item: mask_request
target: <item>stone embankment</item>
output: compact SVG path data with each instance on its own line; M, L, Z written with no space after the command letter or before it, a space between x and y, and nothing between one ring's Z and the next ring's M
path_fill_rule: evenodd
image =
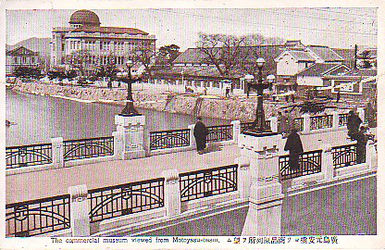
M220 99L204 98L197 107L198 95L189 94L182 94L176 95L168 93L156 93L148 91L134 91L133 95L135 102L135 106L139 108L176 113L196 115L197 114L204 117L234 120L238 119L244 121L249 121L254 119L257 98L252 98L248 99L235 97L231 99ZM41 95L58 96L98 102L105 102L124 106L124 102L118 102L126 99L126 90L121 88L116 88L112 89L91 87L69 86L62 86L50 84L32 83L18 83L13 88L14 91ZM277 109L276 105L266 104L265 109L266 117L270 117Z

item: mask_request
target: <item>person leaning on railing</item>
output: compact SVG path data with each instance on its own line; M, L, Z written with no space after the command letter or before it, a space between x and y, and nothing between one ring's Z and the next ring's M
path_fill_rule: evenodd
M360 130L355 136L356 140L357 140L356 149L356 157L357 164L363 163L366 162L366 145L369 139L369 135L367 133L366 135L367 127L361 125Z
M284 148L285 151L289 151L289 165L292 172L298 172L299 168L300 168L299 164L299 160L300 156L303 152L303 147L301 139L298 133L297 134L297 130L294 126L294 128L292 128L291 132L288 137Z

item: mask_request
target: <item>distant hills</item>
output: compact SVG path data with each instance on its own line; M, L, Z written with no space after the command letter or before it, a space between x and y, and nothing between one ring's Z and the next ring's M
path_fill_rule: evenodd
M19 42L13 45L8 45L7 43L6 48L7 50L11 50L18 47L23 46L26 48L36 52L39 52L41 57L48 58L50 57L50 44L51 38L41 38L33 37Z

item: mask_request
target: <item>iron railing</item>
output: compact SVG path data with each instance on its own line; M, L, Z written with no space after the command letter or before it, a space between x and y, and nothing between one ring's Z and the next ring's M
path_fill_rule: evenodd
M43 234L60 230L70 228L70 197L68 194L59 196L28 201L6 205L6 237L26 237Z
M179 175L180 179L180 183L181 201L183 202L216 195L226 193L232 192L237 190L237 169L238 165L229 165L231 166L226 166L204 170L195 171L191 172L183 173Z
M356 157L357 159L356 144L349 144L351 145L346 145L335 147L332 148L333 165L335 169L341 168L354 165L357 164Z
M52 163L52 144L32 144L34 145L12 146L6 148L6 169L12 169L29 166L49 164Z
M242 122L244 123L240 123L240 132L242 133L247 130L251 128L253 128L253 124L255 123L252 122ZM267 129L271 130L271 120L265 120L265 124L266 128Z
M304 129L304 118L302 117L298 117L300 118L294 118L294 128L298 129L299 131L303 131Z
M170 148L185 147L190 145L190 129L178 129L180 130L176 130L160 131L150 132L150 150L165 149Z
M220 126L215 126L207 127L207 128L209 132L206 138L206 141L209 142L215 142L228 141L233 139L233 125L218 125Z
M64 161L68 161L70 160L90 158L106 156L113 155L114 153L114 136L104 137L90 138L84 139L68 140L64 141Z
M347 122L349 114L347 113L343 114L339 114L339 127L346 126L347 124Z
M90 205L90 211L89 216L91 222L95 222L139 212L157 208L164 206L164 178L155 179L131 183L95 189L88 191L88 198Z
M321 172L321 162L322 150L317 150L313 151L305 152L299 156L299 168L295 169L291 168L289 164L289 155L281 156L279 158L279 162L280 176L281 180L284 180L312 174Z
M333 115L322 115L318 116L310 117L310 130L315 130L328 128L332 128L333 124Z

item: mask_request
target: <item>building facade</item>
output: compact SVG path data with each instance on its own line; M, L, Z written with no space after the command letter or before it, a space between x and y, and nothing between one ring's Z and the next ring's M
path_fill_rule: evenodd
M51 53L51 66L55 67L69 65L71 60L67 59L77 53L82 52L81 56L86 58L87 65L92 66L96 66L110 63L111 59L119 66L123 66L132 56L135 51L139 49L143 49L150 50L155 52L156 44L156 40L155 36L141 30L135 28L113 27L102 27L99 18L94 12L87 10L78 10L71 15L69 22L69 27L56 27L52 30Z
M6 52L6 75L12 75L16 68L20 67L37 68L40 66L39 61L39 53L28 49L22 46L17 48L16 48Z

